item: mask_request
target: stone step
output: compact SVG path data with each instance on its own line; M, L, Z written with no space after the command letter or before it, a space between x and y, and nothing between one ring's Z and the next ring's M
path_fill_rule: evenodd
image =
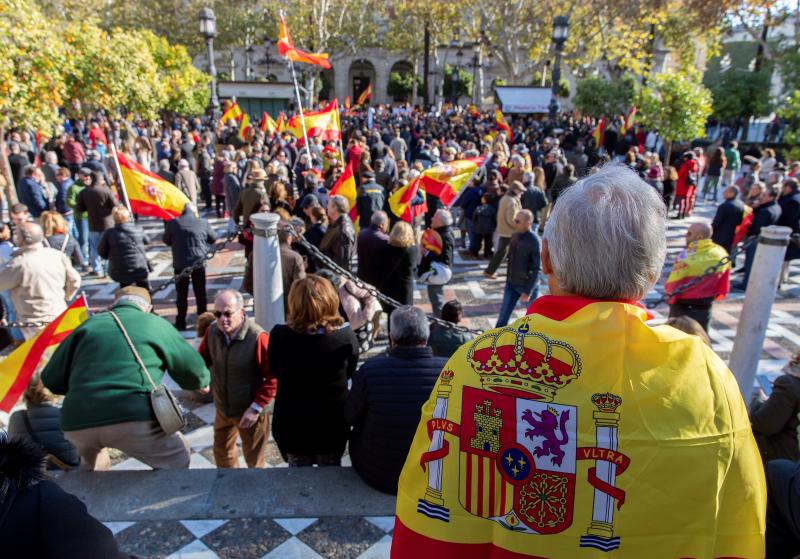
M394 516L396 498L371 489L358 476L352 468L334 467L300 468L189 470L70 472L58 474L55 479L64 490L75 495L83 501L92 515L104 522L116 522L152 520L187 520L249 518L289 518L355 516L381 517Z

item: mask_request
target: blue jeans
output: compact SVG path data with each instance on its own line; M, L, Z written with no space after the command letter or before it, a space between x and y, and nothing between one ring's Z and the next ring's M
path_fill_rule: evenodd
M506 326L518 302L521 295L527 294L527 290L522 286L513 285L507 281L505 287L502 304L499 313L497 322L495 327L499 327ZM538 281L529 300L529 303L538 297Z
M0 292L0 296L5 312L5 317L8 323L16 322L17 318L15 308L11 299L10 291L7 290ZM24 336L19 328L14 327L9 330L12 337L16 340L25 340Z
M86 265L87 257L89 251L88 242L88 222L85 218L76 220L72 214L64 217L69 227L69 232L71 236L77 240L82 262Z
M756 250L758 243L754 242L748 246L745 250L745 268L744 275L742 283L742 289L746 288L752 268Z
M97 247L104 232L89 231L89 251L90 253L89 262L92 267L94 272L103 274L104 272L103 262L98 254Z

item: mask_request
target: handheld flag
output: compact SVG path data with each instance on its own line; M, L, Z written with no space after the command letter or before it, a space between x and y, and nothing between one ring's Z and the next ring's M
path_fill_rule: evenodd
M351 107L351 102L350 97L349 95L345 97L344 105L346 110L349 110Z
M623 124L621 128L620 133L624 135L630 130L631 130L634 124L634 120L635 116L637 110L635 106L632 106L629 110L624 120Z
M31 378L39 365L46 350L51 347L56 346L84 321L88 318L88 308L85 296L82 295L69 305L67 309L31 339L26 341L0 362L0 410L10 412L28 385Z
M277 132L280 133L285 132L286 128L285 116L283 112L280 112L276 124Z
M273 134L278 132L278 126L274 119L266 112L263 112L261 120L259 124L259 128L261 132L266 133Z
M413 223L413 219L427 211L427 203L416 205L411 204L419 191L420 177L417 177L408 184L398 189L390 196L388 201L391 212L399 218L409 223Z
M238 134L240 139L247 142L252 131L249 116L244 113L240 121L239 132Z
M470 179L485 161L485 156L453 161L431 167L423 172L418 179L420 180L420 188L428 194L437 196L447 207L453 202Z
M356 204L357 196L357 190L354 178L353 166L351 162L350 164L346 165L343 171L330 191L330 196L339 195L344 196L348 201L350 209L349 216L352 222L356 224L359 218L358 211Z
M716 300L723 299L729 291L731 264L727 263L719 268L713 273L705 275L706 271L728 255L726 250L709 239L700 239L689 244L686 257L675 262L664 286L665 292L668 296L668 303L672 304L679 299L701 299L712 298ZM671 296L673 292L700 276L704 278L698 283L693 285L677 297Z
M220 119L220 124L227 122L229 120L234 120L238 121L242 116L242 112L236 101L230 103L223 113Z
M340 141L342 137L339 119L338 101L335 99L322 110L303 113L307 135L309 138L318 137L325 141L335 140ZM300 115L296 115L290 118L285 129L298 139L297 145L302 148L305 144L305 139L303 135L302 121Z
M358 106L362 105L368 101L372 96L372 87L370 82L367 87L359 96L356 101L356 105Z
M742 221L740 223L735 229L734 236L731 247L735 247L746 238L748 232L754 218L754 213L752 207L745 205Z
M605 117L602 117L596 126L594 131L592 133L592 137L594 138L596 147L598 148L602 146L604 138L604 134L606 125L606 121Z
M158 217L164 220L170 220L179 216L183 211L185 204L189 202L188 197L178 188L120 153L116 152L117 159L125 192L131 207L132 212L144 216Z
M326 69L333 68L328 60L329 57L327 53L309 53L301 50L294 47L285 22L281 15L279 25L279 37L277 45L278 53L294 62L300 62L308 64L320 66Z
M469 104L467 108L468 115L469 114L474 118L479 118L480 116L480 111L476 105L474 104Z
M495 111L495 119L497 128L502 131L505 132L509 140L512 140L513 135L511 129L506 120L502 112L498 106Z

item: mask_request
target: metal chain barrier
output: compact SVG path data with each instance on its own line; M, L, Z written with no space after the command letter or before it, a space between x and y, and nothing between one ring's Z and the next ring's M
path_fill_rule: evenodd
M323 253L315 246L310 243L301 235L296 232L293 227L289 226L281 229L293 236L297 241L326 267L355 283L357 287L365 290L378 299L379 301L396 308L404 305L382 293L375 287L365 282L348 271L344 269ZM470 329L439 318L432 315L427 315L428 321L441 326L477 335L483 333L483 330Z
M685 292L701 282L706 277L717 272L722 267L729 263L734 267L736 257L747 249L747 248L758 240L758 236L751 236L738 245L730 254L724 257L712 266L708 267L703 273L684 284L671 293L662 292L657 300L646 303L646 307L651 309L656 307L669 298L675 297Z

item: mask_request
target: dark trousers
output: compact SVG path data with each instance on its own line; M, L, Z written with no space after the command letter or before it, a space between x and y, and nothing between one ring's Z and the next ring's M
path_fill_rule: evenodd
M190 277L183 277L176 279L177 313L176 325L181 326L185 326L188 306L188 292L190 278L192 283L192 287L195 295L197 311L197 316L207 311L206 282L205 267L200 267L192 272Z
M211 184L212 176L204 174L205 175L200 176L201 191L202 197L204 201L206 209L210 209L212 206L212 199Z
M687 316L697 321L707 333L711 317L711 303L697 303L682 301L678 301L670 305L669 317Z
M470 251L477 256L481 250L481 245L483 248L483 256L487 258L491 257L493 252L493 234L480 234L474 233L474 243L471 244Z
M511 240L511 237L499 237L497 249L489 263L485 271L490 274L494 274L506 258Z
M768 493L766 523L766 559L790 559L800 554L800 476L800 465L787 460L773 460L766 464L766 476Z
M151 285L148 279L144 279L142 280L133 281L127 282L119 282L121 288L128 287L126 286L134 285L145 289L149 292L151 292Z

